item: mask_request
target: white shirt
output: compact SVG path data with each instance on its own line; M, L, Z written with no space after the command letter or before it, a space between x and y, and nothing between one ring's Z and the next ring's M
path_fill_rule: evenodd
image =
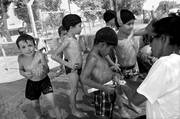
M163 57L156 61L155 63L150 70L146 78L142 83L137 90L137 92L143 95L147 98L146 111L146 113L147 119L180 119L180 55L175 54L171 54L171 55Z

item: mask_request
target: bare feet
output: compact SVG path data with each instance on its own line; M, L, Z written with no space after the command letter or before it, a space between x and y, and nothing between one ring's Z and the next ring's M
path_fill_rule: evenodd
M61 115L61 119L66 119L68 117L68 113L63 109L60 110Z
M129 104L135 112L139 114L140 113L142 113L142 109L140 107L136 106L132 103Z
M123 108L121 108L119 112L121 116L121 118L129 118L127 119L131 118L130 114Z
M76 110L77 111L72 111L72 115L77 116L75 117L81 118L87 116L87 113L78 111Z

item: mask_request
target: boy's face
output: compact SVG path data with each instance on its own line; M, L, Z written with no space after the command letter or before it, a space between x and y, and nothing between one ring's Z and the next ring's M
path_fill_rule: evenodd
M80 34L82 29L81 25L83 24L79 23L77 25L73 27L75 35L76 34Z
M64 39L64 38L67 33L65 30L63 31L61 31L60 38L63 39Z
M129 21L122 26L124 30L128 33L131 33L132 29L133 31L134 25L134 21L136 20L131 20Z
M115 18L112 19L108 22L110 25L114 27L115 25Z
M28 42L22 41L20 41L19 44L19 48L22 54L26 55L27 56L32 56L34 54L35 50L35 46L33 42L29 40L26 41Z
M114 46L110 45L106 44L108 43L103 43L102 47L101 48L101 55L106 56L109 54L111 49L113 49Z

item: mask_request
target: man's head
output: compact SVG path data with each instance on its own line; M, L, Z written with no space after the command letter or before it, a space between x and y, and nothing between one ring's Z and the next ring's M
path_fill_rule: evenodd
M62 25L65 29L65 30L69 32L70 31L76 34L80 34L81 30L82 30L81 25L82 22L80 16L79 16L75 14L69 14L65 16L62 21Z
M35 43L35 39L31 36L27 34L23 34L21 35L17 38L16 43L17 47L18 47L22 54L27 55L29 56L34 54L35 48L36 47Z
M153 29L152 34L151 34L153 38L151 42L152 52L154 56L158 57L162 56L167 55L167 51L170 49L167 47L172 46L180 47L180 32L179 34L180 28L180 17L176 17L178 16L174 17L169 17L163 18L157 21L153 24Z
M105 56L106 55L109 53L110 49L112 49L115 45L116 47L118 43L118 39L117 36L115 32L112 28L107 27L103 27L105 28L100 28L102 29L98 30L95 36L94 43L94 45L99 45L99 43L101 47L102 45L101 50Z

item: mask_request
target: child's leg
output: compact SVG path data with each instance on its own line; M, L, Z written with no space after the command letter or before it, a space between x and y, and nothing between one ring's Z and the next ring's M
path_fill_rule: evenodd
M70 105L72 112L72 114L78 117L82 117L86 115L85 114L77 110L76 103L76 96L78 91L77 87L78 89L78 85L79 77L77 73L78 72L73 72L69 74L69 80L71 80L70 85L70 89L71 87L70 91L71 89L69 97L70 99Z
M126 110L123 104L122 95L123 93L121 87L117 87L116 90L117 97L116 102L117 105L119 109L119 112L122 118L130 118L130 116L128 112Z
M63 119L61 118L62 116L58 108L55 104L54 97L53 93L47 93L49 94L45 94L45 96L49 102L52 107L53 111L55 114L57 119Z
M40 119L42 114L41 111L40 105L40 101L38 100L34 100L33 99L32 104L35 110L36 114L36 119Z
M128 101L129 105L133 111L134 110L136 113L141 113L142 111L142 109L140 107L136 106L131 102L130 101L133 97L133 96L136 92L136 90L132 89L129 87L125 88L122 89L127 91L123 91L128 98ZM125 93L125 92L129 92L130 93Z

